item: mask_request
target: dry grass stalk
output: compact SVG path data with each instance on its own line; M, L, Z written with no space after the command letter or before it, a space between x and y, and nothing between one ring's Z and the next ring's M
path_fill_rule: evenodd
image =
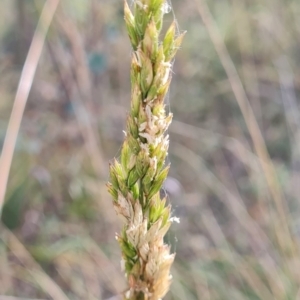
M25 247L11 231L3 226L0 226L1 234L2 232L1 239L7 246L20 262L21 264L25 266L30 276L44 292L45 292L54 300L70 300L67 296L51 277L47 275L37 262L33 259L31 255Z
M276 215L274 218L275 222L275 231L277 238L277 242L282 253L296 257L299 251L289 227L289 215L284 196L276 174L276 171L267 149L266 145L255 116L240 78L223 40L207 5L206 1L200 0L195 0L196 6L222 64L225 71L228 77L230 84L247 126L256 152L260 162L262 170L269 188L270 194L275 203Z
M45 41L47 32L50 26L60 0L48 0L45 4L41 13L38 24L33 37L24 65L15 98L14 103L7 130L0 159L0 214L1 216L2 207L4 202L9 174L11 164L19 130L27 101L31 88L39 60L41 56Z
M164 243L163 238L171 225L170 206L166 204L166 199L161 199L160 190L169 170L169 166L164 166L169 144L168 137L165 133L172 119L172 114L167 114L165 110L164 99L171 81L171 72L172 61L182 41L184 33L176 37L175 22L170 26L162 42L159 41L159 35L162 27L163 17L167 10L167 0L142 0L134 2L134 12L133 14L125 0L125 20L127 29L134 52L132 56L131 75L132 95L131 108L127 121L126 139L123 144L120 162L116 160L110 165L110 183L108 183L108 189L113 198L113 203L117 214L121 216L124 221L124 227L122 233L116 236L122 250L122 265L126 273L130 289L125 294L126 299L136 300L140 299L155 300L162 299L168 291L171 280L170 270L175 255L170 253L170 247Z

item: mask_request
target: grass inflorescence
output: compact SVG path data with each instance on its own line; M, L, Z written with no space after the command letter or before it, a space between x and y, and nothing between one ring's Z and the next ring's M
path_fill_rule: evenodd
M113 203L117 214L121 216L124 221L124 227L121 234L117 235L117 239L121 247L122 253L122 265L128 278L129 288L125 296L126 299L144 299L155 300L162 299L169 289L171 279L170 270L175 255L170 253L170 247L164 243L163 239L171 224L170 211L170 205L166 205L166 199L161 199L160 192L162 185L168 174L169 166L164 165L169 145L169 138L166 132L172 119L172 113L166 114L164 100L170 86L172 61L182 41L184 33L176 37L176 30L175 23L171 24L161 42L159 38L163 23L165 0L144 0L142 1L135 1L133 14L125 0L125 22L133 50L131 68L131 81L132 91L131 108L127 120L126 137L122 147L120 161L116 160L110 165L110 183L108 183L108 189L113 198Z

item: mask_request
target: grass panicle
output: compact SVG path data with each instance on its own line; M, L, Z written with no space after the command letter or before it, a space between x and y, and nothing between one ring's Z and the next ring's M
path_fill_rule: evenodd
M163 239L171 224L170 206L166 205L166 199L161 199L160 192L162 185L168 174L169 166L165 166L165 160L169 145L169 138L166 132L172 120L172 114L167 114L165 109L164 100L170 84L172 61L182 41L184 33L176 37L174 22L167 31L163 40L159 41L160 32L163 24L164 8L167 3L163 0L143 0L134 2L134 11L132 12L126 1L124 10L126 26L133 50L131 68L131 80L132 92L131 109L127 119L127 126L126 137L122 147L120 161L116 160L110 165L110 183L108 183L108 189L113 198L113 204L116 212L124 221L123 232L116 237L121 247L122 253L122 266L126 273L130 289L125 294L126 299L136 300L141 299L155 300L162 299L168 291L171 281L170 269L175 255L170 253L170 247L164 243Z

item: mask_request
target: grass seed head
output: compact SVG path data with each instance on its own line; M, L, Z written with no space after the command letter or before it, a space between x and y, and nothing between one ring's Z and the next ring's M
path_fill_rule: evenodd
M110 181L107 185L108 189L114 200L114 208L124 221L124 226L121 236L116 237L122 250L122 267L127 274L129 289L125 295L125 299L136 300L142 299L155 300L162 299L169 289L171 281L170 270L175 255L170 254L170 248L164 244L163 239L171 224L170 214L171 208L166 205L166 199L161 199L159 192L168 174L169 166L163 168L168 151L169 141L166 131L172 119L172 114L166 114L164 102L171 80L171 62L182 41L183 35L176 37L176 25L172 23L163 40L159 42L159 36L163 22L163 17L166 12L167 0L135 0L132 12L125 0L124 9L126 27L133 50L131 66L131 82L132 88L131 109L128 116L126 137L121 152L120 163L116 159L110 167Z

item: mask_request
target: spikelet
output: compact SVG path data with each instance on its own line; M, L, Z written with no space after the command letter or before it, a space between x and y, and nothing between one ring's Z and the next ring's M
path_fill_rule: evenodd
M126 2L124 2L125 22L133 50L131 68L131 80L132 90L131 109L127 119L127 126L126 137L121 152L120 163L116 159L110 166L110 181L107 186L109 191L113 198L113 203L116 213L124 220L124 227L122 233L116 237L122 249L122 259L121 264L125 271L129 287L124 299L139 300L158 300L163 298L169 289L171 281L170 269L174 259L174 254L170 254L170 247L163 242L164 236L168 230L172 221L170 217L170 207L166 205L166 200L160 198L160 190L169 170L169 166L164 166L169 144L169 138L165 133L172 120L172 115L165 112L164 100L170 84L172 61L183 39L184 33L176 37L174 22L167 31L164 38L160 43L159 38L165 12L166 0L135 0L134 5L133 13Z

